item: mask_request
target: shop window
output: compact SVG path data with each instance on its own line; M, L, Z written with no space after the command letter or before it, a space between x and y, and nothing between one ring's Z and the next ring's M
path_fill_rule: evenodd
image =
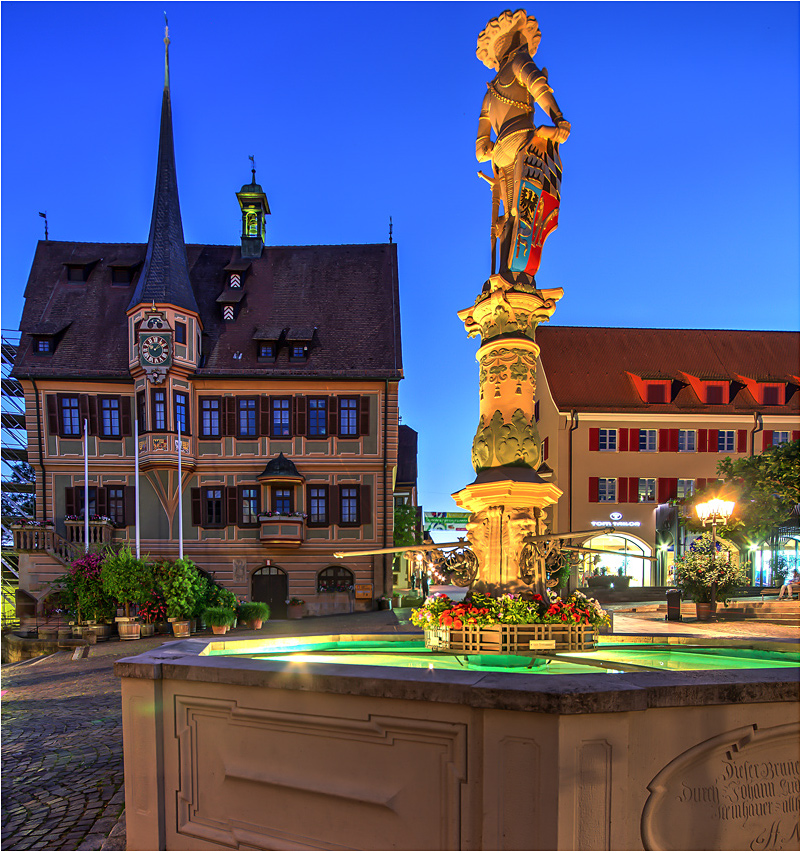
M318 592L344 592L354 590L354 576L351 571L341 566L332 566L320 572L318 576Z
M678 430L678 450L681 452L696 452L696 430Z

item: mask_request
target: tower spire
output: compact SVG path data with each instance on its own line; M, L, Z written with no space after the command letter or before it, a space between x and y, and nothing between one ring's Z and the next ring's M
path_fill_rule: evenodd
M170 40L169 38L167 12L165 11L164 15L165 19L165 35L164 39L165 49L165 81L164 85L165 89L169 89L169 48Z
M150 230L145 261L129 308L141 303L171 304L198 313L198 308L190 280L184 240L178 193L175 162L167 52L169 37L165 34L165 87L163 91L156 182Z

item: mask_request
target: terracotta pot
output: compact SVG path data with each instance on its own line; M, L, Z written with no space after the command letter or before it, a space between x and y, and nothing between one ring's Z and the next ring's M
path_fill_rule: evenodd
M304 610L304 605L287 605L287 619L302 619Z
M177 620L177 619L172 622L173 633L175 637L185 638L190 636L190 620Z
M248 624L252 630L257 630L261 629L263 620L259 619L254 619L256 620L251 620Z
M141 624L139 622L129 621L118 621L117 623L118 633L121 640L138 640L140 637ZM84 631L84 637L86 640L89 629Z
M697 618L701 621L710 621L715 617L717 602L716 602L711 606L710 602L696 602L696 610Z
M227 632L228 626L222 625L224 626L218 626L212 625L212 632L217 635L222 635Z

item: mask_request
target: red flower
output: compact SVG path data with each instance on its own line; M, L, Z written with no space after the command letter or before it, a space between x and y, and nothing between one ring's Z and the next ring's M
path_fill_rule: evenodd
M452 626L453 628L458 629L463 627L463 623L458 619L454 619Z

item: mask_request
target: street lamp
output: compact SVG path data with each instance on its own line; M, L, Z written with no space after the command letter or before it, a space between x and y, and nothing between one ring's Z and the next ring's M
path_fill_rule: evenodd
M696 505L696 512L701 523L705 528L709 523L712 527L712 561L715 569L716 545L716 524L726 524L732 515L735 505L734 501L728 501L714 498L706 502ZM712 585L711 602L711 614L715 612L717 585L715 580Z

